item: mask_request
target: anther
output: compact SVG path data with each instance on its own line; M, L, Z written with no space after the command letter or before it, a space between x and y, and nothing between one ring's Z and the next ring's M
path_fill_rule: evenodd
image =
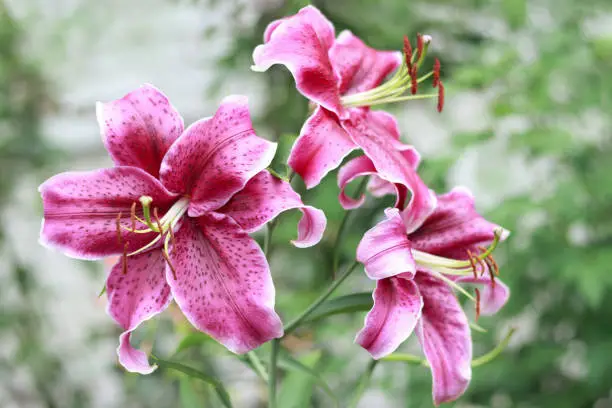
M474 277L476 280L478 277L476 264L474 260L475 256L473 254L470 250L467 250L468 258L469 262L470 262Z
M418 80L417 75L418 65L414 64L410 73L411 85L411 94L413 95L417 93L418 87Z
M403 50L405 58L405 62L408 69L408 72L411 72L412 68L412 56L413 52L412 47L409 40L407 36L405 34L404 39L404 45Z
M437 108L438 112L442 112L444 105L444 98L445 94L444 87L442 81L438 81L438 101Z
M122 271L124 275L127 274L127 266L128 248L128 243L126 242L124 246L124 248L122 258Z
M423 54L424 46L424 41L423 37L419 32L417 35L417 51L416 58L415 60L417 64L419 63L421 58Z
M162 250L162 254L167 263L171 270L174 280L177 280L177 276L176 271L171 262L168 254L166 251Z
M432 84L434 88L437 87L440 81L440 72L441 66L440 62L438 58L436 58L434 62Z
M158 210L156 206L153 210L154 219L155 219L160 234L163 234L163 230L161 221L158 215Z
M117 241L120 246L123 242L121 231L121 220L122 214L123 213L119 212L116 219L116 225Z
M475 304L476 306L476 310L475 321L479 321L478 320L480 316L480 300L481 302L480 290L477 288L475 288L476 300Z

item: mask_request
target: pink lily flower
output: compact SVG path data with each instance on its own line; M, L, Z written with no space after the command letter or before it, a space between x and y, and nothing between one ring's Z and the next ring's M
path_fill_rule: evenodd
M417 230L406 224L396 209L388 209L384 220L367 232L358 246L357 259L364 264L367 275L376 281L376 288L373 293L374 305L366 317L364 328L357 334L356 341L377 360L391 353L415 330L432 371L433 381L433 398L436 405L456 399L464 393L471 378L472 344L468 320L453 291L457 290L476 302L476 316L494 314L505 304L509 296L509 288L495 277L498 268L491 254L498 242L506 238L510 232L487 221L475 211L473 197L466 189L457 188L446 194L439 196L437 208ZM480 287L473 298L460 284L472 284Z
M297 208L304 214L298 226L298 239L293 243L300 248L314 245L321 239L326 223L323 211L305 205L287 182L277 179L265 170L275 154L276 145L257 136L252 127L246 97L232 96L225 98L214 116L196 122L184 131L182 118L161 92L148 84L115 101L97 106L97 114L105 145L117 167L86 172L67 172L52 177L39 187L45 209L40 241L75 258L94 259L114 255L122 255L107 278L108 312L123 329L117 351L120 363L129 371L146 374L153 371L145 353L132 347L130 336L140 323L162 312L174 299L188 320L198 329L210 335L233 352L244 353L283 333L282 322L274 310L275 291L266 258L257 243L248 235L285 210Z
M254 65L253 70L264 71L274 64L283 64L290 70L296 82L297 89L317 107L303 127L287 162L303 179L308 188L316 186L328 172L338 167L346 156L355 149L361 149L371 161L379 177L412 192L410 206L412 215L422 222L435 207L435 197L418 177L404 155L413 148L399 143L397 124L393 116L385 112L369 110L370 106L427 97L441 98L444 89L439 80L439 63L435 66L437 70L417 79L417 69L423 61L431 37L419 35L419 46L415 56L406 40L405 59L400 52L380 51L370 48L349 31L343 31L336 39L334 27L314 6L306 6L295 15L270 23L264 33L264 44L257 46L253 53ZM416 92L417 85L430 76L434 76L434 84L439 90L437 94L401 96L406 91ZM380 83L394 71L395 75L384 84Z

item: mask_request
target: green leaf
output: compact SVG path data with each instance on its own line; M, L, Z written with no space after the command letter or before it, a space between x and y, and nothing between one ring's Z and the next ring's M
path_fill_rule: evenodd
M370 310L373 305L372 293L368 292L362 292L364 293L359 293L342 296L331 299L325 302L314 312L306 320L310 322L324 318L332 315L357 312Z
M321 356L321 352L317 351L302 357L303 363L286 353L279 354L278 366L282 369L290 372L285 379L279 396L280 406L289 408L292 407L305 407L310 406L309 402L311 398L313 384L318 385L329 397L333 399L336 406L340 406L338 399L327 383L313 368L319 360Z
M180 363L158 359L157 357L151 356L151 357L155 364L162 368L176 370L190 377L201 380L213 386L225 408L232 408L232 405L229 394L221 382L217 378L208 375L198 370Z

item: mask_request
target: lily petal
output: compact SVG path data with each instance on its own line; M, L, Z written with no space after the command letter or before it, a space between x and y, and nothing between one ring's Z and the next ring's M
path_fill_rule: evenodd
M414 162L418 155L414 149L399 142L399 131L395 119L390 115L381 111L372 111L360 109L351 109L351 119L342 122L343 127L349 133L356 144L363 149L365 153L372 161L377 171L378 176L392 183L400 184L413 193L407 208L402 212L407 232L415 231L432 212L436 205L436 196L424 183L418 175L414 167Z
M121 242L118 238L117 227L117 217L121 213L120 224L129 229L132 224L130 218L132 204L136 202L139 206L139 197L146 195L153 198L152 206L160 209L160 216L164 214L177 197L167 191L158 180L143 170L135 167L116 167L86 172L65 172L50 178L39 187L43 202L44 216L41 232L41 242L46 245L57 248L71 257L83 259L96 259L115 254L122 254L126 242L128 252L136 250L153 240L158 234L134 234L123 230ZM136 229L146 228L141 222L136 222Z
M379 85L387 76L400 66L402 62L402 57L401 53L393 51L379 51L369 47L361 40L349 31L345 29L338 37L329 52L329 57L335 72L339 80L339 89L341 94L347 95L372 89Z
M130 333L137 328L140 323L151 318L165 310L171 301L170 289L165 279L165 261L160 250L154 250L127 258L127 270L123 271L122 259L112 268L106 283L108 302L107 310L113 319L126 330L121 336L120 345L117 350L120 362L128 371L148 374L155 370L155 366L150 365L145 353L132 347L130 343Z
M416 329L419 340L431 368L433 380L433 398L436 405L455 400L465 392L471 379L472 342L470 330L467 318L451 289L444 283L425 272L420 272L415 275L415 279L424 302L421 319Z
M308 247L317 244L322 238L326 225L326 217L322 211L313 207L304 205L299 195L293 189L289 183L272 175L267 171L262 171L248 182L244 189L239 192L223 207L217 211L230 216L247 232L254 232L282 212L291 209L298 209L304 214L298 225L298 239L292 242L299 247Z
M488 245L494 240L494 231L500 227L486 220L476 212L472 194L466 188L458 187L446 194L438 196L438 205L431 215L419 229L410 234L410 239L416 249L436 255L447 256L451 252L455 254L458 250L463 253L460 259L467 259L467 253L461 249L483 244ZM502 240L506 237L507 233L503 233Z
M242 189L250 179L269 165L276 151L276 144L257 136L252 127L247 98L243 96L230 96L225 98L212 118L201 120L191 125L171 147L162 163L160 179L169 190L190 196L190 205L188 211L189 216L198 216L221 207L236 193Z
M158 177L162 159L172 143L180 136L184 128L183 119L165 95L156 88L147 84L121 98L107 103L98 102L96 106L96 113L104 144L115 164L123 166L133 166L141 168L153 176Z
M377 180L382 180L376 176L376 170L371 160L366 156L360 156L351 160L341 167L338 173L338 187L340 188L339 201L342 207L348 210L357 208L362 205L366 198L363 193L361 197L354 199L346 195L345 190L347 185L358 177L369 176L376 177ZM382 181L384 188L392 189L397 198L395 206L399 205L400 194L396 185L383 181Z
M385 214L387 219L378 223L375 227L366 232L358 246L356 259L360 262L364 264L366 274L372 279L378 280L401 274L408 274L413 275L416 270L416 265L411 253L411 244L406 234L404 224L397 209L386 209Z
M397 187L396 185L385 180L377 176L372 176L369 181L367 188L370 193L375 197L381 197L392 194L397 194Z
M416 284L411 280L398 277L378 280L376 288L373 293L374 305L366 317L364 327L357 335L355 341L369 352L375 360L394 352L412 333L421 315L421 310L423 306L423 302Z
M252 69L258 71L265 71L273 65L282 64L286 66L292 74L295 80L297 89L307 98L331 111L340 114L342 110L336 77L329 60L328 52L334 42L335 31L331 22L325 18L319 10L312 6L308 6L303 8L295 15L271 23L266 30L264 37L265 43L256 47L253 53L253 59L255 64Z
M213 337L234 353L245 353L274 338L282 337L283 331L282 322L274 310L275 291L266 258L256 242L229 217L222 214L212 213L198 219L186 218L183 224L175 234L175 239L170 255L170 260L176 274L176 279L171 268L167 269L166 276L176 302L187 318L195 327Z
M334 114L318 106L313 114L305 123L291 151L288 163L291 168L303 178L307 188L311 188L319 184L328 172L338 167L346 156L357 147L343 128Z

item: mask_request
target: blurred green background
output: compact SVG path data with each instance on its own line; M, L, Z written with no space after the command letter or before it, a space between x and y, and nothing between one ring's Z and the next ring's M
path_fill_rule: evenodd
M403 34L427 33L434 37L429 57L440 57L447 94L446 109L440 116L428 101L390 107L400 121L404 141L415 145L423 154L422 177L440 193L460 183L473 190L479 210L514 233L499 251L502 279L512 288L511 300L498 316L479 320L488 333L473 333L476 356L493 348L511 326L518 329L507 350L491 364L475 369L471 387L455 407L612 407L612 69L612 3L608 0L312 0L335 23L337 30L350 29L375 48L400 49ZM125 373L116 365L114 351L119 330L105 314L104 299L96 298L104 279L105 265L71 260L37 245L41 208L35 187L55 172L111 165L101 145L94 113L94 101L115 99L146 81L165 91L189 122L212 113L223 94L247 93L259 135L283 142L298 131L309 109L285 69L277 67L262 75L249 71L252 51L269 21L294 12L309 2L296 0L210 1L153 0L93 2L87 1L0 0L0 407L216 407L220 404L210 386L162 369L147 378ZM329 223L325 241L313 249L299 250L290 247L298 214L283 216L275 235L271 264L277 288L277 307L285 320L296 315L330 283L333 243L343 214L337 202L335 178L330 176L320 187L304 193L304 200L327 211ZM155 354L187 363L223 380L238 407L264 407L267 391L245 364L202 336L194 335L173 309L137 333L146 348L155 339ZM369 360L366 352L351 343L363 320L364 312L332 317L304 327L284 344L301 362L314 368L342 400L350 396ZM359 407L431 407L430 371L391 362L379 364ZM331 407L331 400L311 377L289 369L279 392L281 407ZM372 200L351 215L349 232L341 247L343 264L352 260L359 237L374 223L390 200ZM372 284L357 271L341 289L340 294L372 290ZM401 349L418 354L414 338Z

